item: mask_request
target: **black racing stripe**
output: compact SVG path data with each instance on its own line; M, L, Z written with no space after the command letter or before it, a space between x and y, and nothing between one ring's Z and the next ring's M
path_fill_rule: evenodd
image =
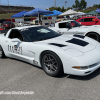
M68 41L65 42L67 42L75 44L81 46L85 46L89 44L89 43L82 40L76 39L74 38Z
M84 39L85 37L86 36L78 35L73 35L73 36Z
M63 47L67 45L65 45L56 43L49 43L50 45L54 45L59 47Z

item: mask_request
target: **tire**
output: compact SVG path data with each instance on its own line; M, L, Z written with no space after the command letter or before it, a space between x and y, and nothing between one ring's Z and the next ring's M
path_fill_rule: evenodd
M0 58L5 58L5 55L3 50L1 46L0 47Z
M89 33L85 36L87 36L99 42L100 42L100 38L99 34L92 32L90 33Z
M55 77L63 73L63 68L62 63L59 57L54 53L50 51L48 51L44 52L41 56L41 63L42 67L46 74L50 76Z

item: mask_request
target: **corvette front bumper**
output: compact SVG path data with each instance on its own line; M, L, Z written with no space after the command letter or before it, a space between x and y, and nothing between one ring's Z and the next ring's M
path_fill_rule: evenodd
M77 57L73 57L71 58L67 61L66 62L64 59L63 64L64 73L69 74L82 76L86 76L86 75L90 74L96 70L100 67L100 51L99 53L100 49L100 45L99 42L95 49L85 53L82 53L84 54ZM84 66L82 67L88 66L88 68L86 69L76 69L72 67L74 66Z

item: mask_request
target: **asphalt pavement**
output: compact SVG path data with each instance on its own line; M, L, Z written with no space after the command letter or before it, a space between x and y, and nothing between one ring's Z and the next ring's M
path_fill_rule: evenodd
M88 76L82 77L78 76L70 75L65 74L61 76L54 78L56 77L51 77L45 74L43 70L32 65L18 60L7 58L3 59L0 59L0 100L100 100L100 69L96 70L95 72ZM15 91L16 92L21 91L25 92L29 91L33 91L34 93L32 94L2 94L2 90L4 93Z

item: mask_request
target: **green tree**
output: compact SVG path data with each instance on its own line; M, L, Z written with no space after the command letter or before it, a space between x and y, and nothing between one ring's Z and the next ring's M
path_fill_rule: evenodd
M72 7L68 7L67 10L72 9Z
M86 9L87 4L88 3L84 0L81 0L80 3L80 8L84 9L85 7Z
M77 0L75 0L75 7L78 8L79 8L80 2Z
M95 7L100 8L100 4L94 4L93 7Z
M76 8L76 7L73 3L72 8Z
M61 12L67 11L66 10L65 8L64 10L64 5L61 10Z
M50 11L52 11L56 8L54 7L49 8Z
M60 11L61 11L61 8L59 6L57 10Z

